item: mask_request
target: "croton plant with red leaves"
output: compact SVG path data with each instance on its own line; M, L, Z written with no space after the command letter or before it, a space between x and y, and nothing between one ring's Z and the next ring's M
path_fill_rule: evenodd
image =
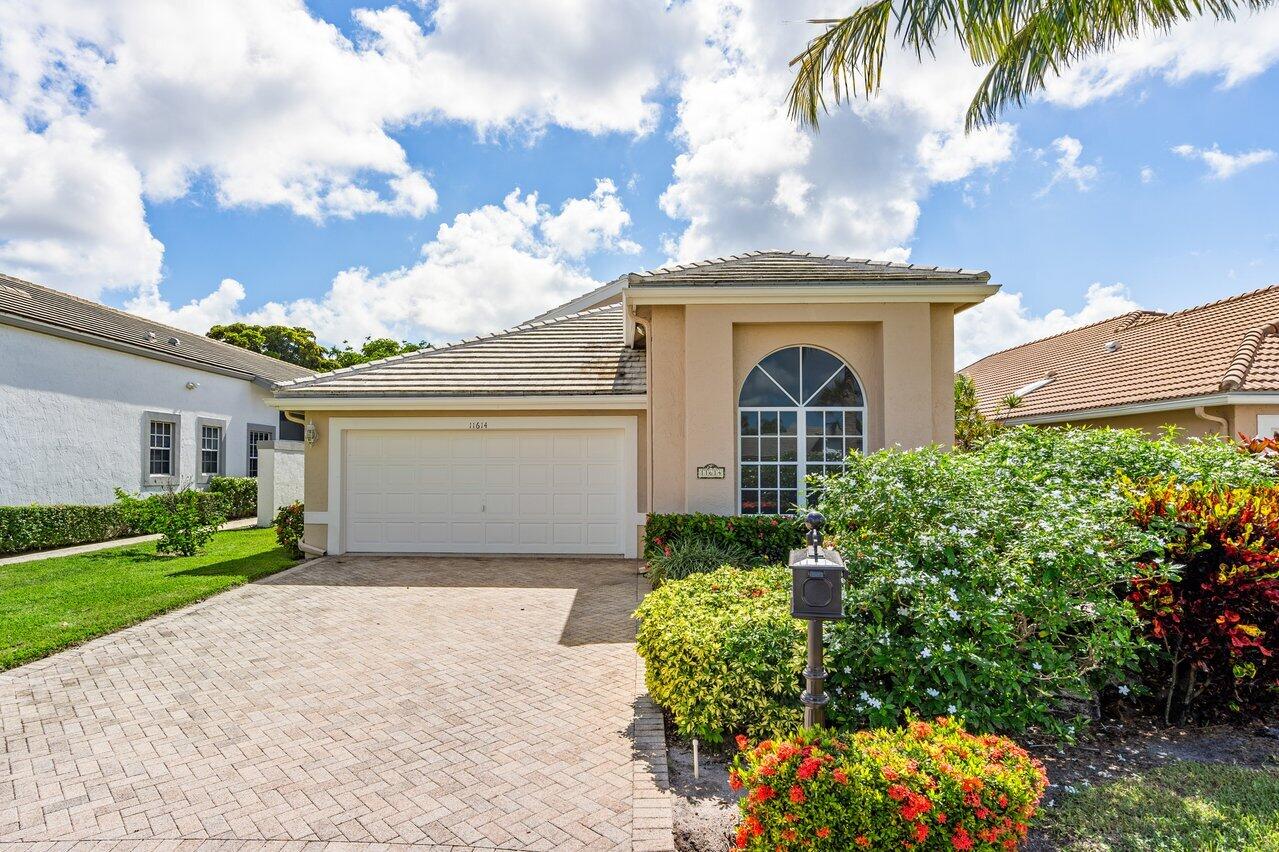
M1256 487L1227 489L1165 480L1130 489L1136 522L1167 541L1165 552L1142 566L1145 573L1133 580L1129 599L1148 626L1149 635L1166 650L1158 683L1167 721L1182 718L1214 719L1235 715L1252 716L1279 703L1279 487Z
M940 718L933 723L913 721L904 728L860 731L846 736L823 729L805 729L791 737L752 744L741 736L729 781L735 789L746 790L739 802L741 815L734 848L754 851L890 849L939 850L1010 850L1018 848L1048 784L1042 765L1014 742L1002 737L970 735L956 719Z

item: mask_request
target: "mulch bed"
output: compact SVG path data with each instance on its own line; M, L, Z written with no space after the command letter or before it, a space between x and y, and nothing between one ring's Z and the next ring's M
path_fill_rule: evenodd
M1148 719L1095 723L1088 737L1073 745L1038 743L1027 737L1024 744L1045 763L1051 783L1043 804L1052 808L1062 796L1086 787L1131 776L1171 761L1190 760L1279 770L1279 722L1242 727L1225 725L1187 728L1161 728ZM700 749L700 778L694 778L691 745L677 738L668 725L668 756L673 793L676 848L682 852L724 852L730 848L738 815L737 794L728 787L727 777L730 753ZM1023 852L1051 852L1059 847L1045 833L1033 830Z

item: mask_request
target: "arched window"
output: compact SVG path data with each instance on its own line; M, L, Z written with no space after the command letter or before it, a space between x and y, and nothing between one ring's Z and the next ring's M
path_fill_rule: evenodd
M849 452L864 452L865 402L862 387L851 369L833 354L811 346L795 346L769 354L750 371L739 394L739 509L742 514L782 514L810 504L805 482L806 475L840 471Z

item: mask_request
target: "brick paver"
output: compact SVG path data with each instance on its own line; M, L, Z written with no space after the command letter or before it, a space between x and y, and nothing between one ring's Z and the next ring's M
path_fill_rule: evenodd
M643 693L629 616L640 593L634 563L622 560L359 557L325 559L0 675L0 847L64 848L74 840L99 849L298 849L412 845L418 849L658 850L671 848L660 720Z

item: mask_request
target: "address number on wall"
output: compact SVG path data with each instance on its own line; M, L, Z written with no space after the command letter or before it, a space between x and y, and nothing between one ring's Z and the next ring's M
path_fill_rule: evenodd
M489 428L489 423L486 421L472 421L468 423L468 429L473 430L483 430Z
M698 479L724 479L726 471L724 467L712 463L701 466L696 469L696 475Z

